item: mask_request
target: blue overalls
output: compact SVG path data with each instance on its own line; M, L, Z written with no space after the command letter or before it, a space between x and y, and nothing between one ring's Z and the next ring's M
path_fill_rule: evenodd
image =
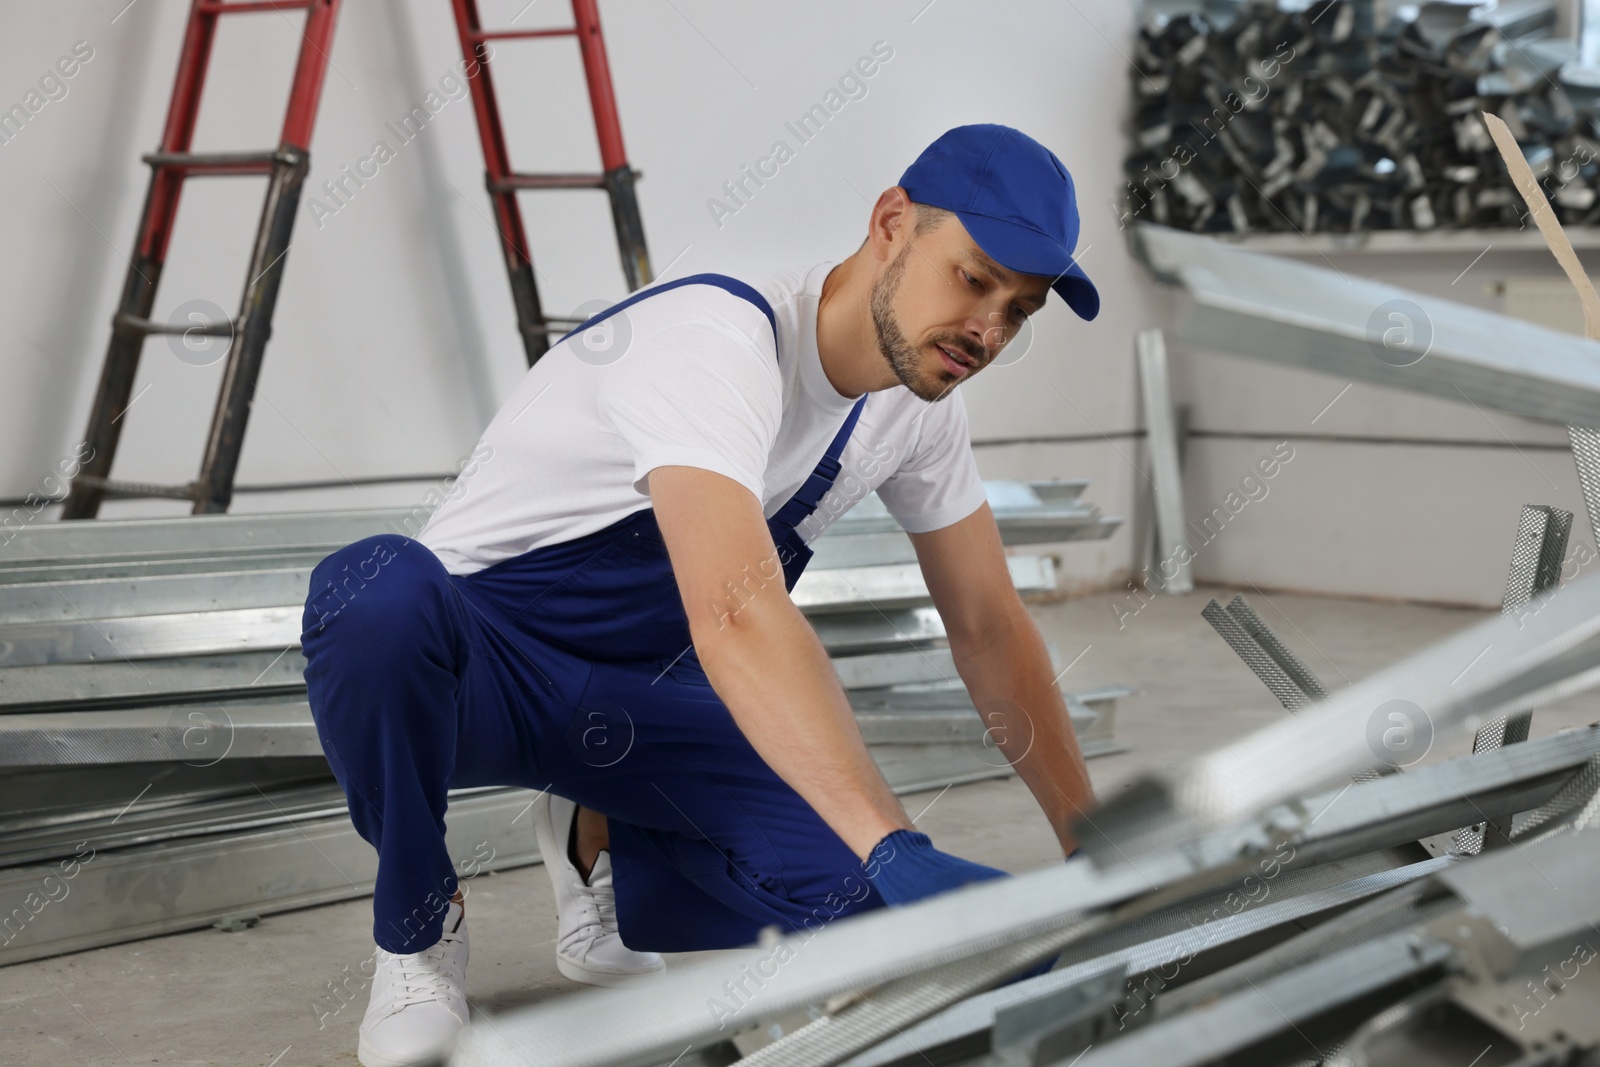
M548 790L608 816L619 932L633 950L678 951L735 947L754 942L762 926L812 930L841 915L884 905L853 853L749 745L697 662L674 573L650 506L601 530L509 558L469 575L451 576L428 547L398 534L375 534L321 560L312 573L301 633L310 706L329 764L344 791L355 828L380 853L374 900L374 940L388 952L414 952L437 941L457 877L445 844L446 791L452 788L507 784ZM839 458L865 402L861 397L802 488L767 522L790 590L813 554L795 529L813 511L840 471ZM638 292L577 327L580 332L641 299L684 284L712 284L757 304L777 331L773 310L756 290L731 277L701 273Z

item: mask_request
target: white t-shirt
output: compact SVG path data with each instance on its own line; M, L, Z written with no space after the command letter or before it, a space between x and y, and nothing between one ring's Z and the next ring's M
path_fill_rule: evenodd
M769 320L758 306L717 286L690 283L642 300L591 329L552 346L527 374L484 431L469 465L417 536L454 575L468 574L533 549L585 536L650 506L646 477L658 465L686 465L721 473L751 490L771 518L809 476L858 398L839 395L823 371L816 343L817 307L823 283L834 262L744 280L768 300L776 316L778 349ZM966 411L958 388L930 404L900 384L870 394L841 458L842 468L833 488L798 530L808 543L874 489L904 530L924 533L953 523L976 511L986 497L970 444Z

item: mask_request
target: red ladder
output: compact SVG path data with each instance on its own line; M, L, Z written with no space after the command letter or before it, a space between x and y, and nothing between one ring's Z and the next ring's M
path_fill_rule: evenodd
M225 512L232 501L234 479L310 155L309 146L341 0L193 0L160 149L143 157L153 171L85 438L94 451L74 479L61 518L93 518L107 495L192 500L194 514ZM631 292L652 281L634 184L639 175L627 162L595 0L572 0L575 25L565 29L484 31L475 0L452 0L463 56L479 70L469 81L485 160L487 183L508 270L520 330L530 366L548 350L551 333L562 334L580 322L544 316L516 192L523 189L602 188L609 193L625 277ZM110 472L146 336L153 334L197 334L231 338L222 382L198 479L179 487L111 479ZM531 174L512 172L489 70L488 40L577 36L599 140L603 171L598 174ZM189 177L266 175L268 188L238 317L204 324L158 323L150 319L184 181ZM194 153L190 148L217 20L224 14L306 10L306 22L278 149L254 153Z
M486 180L506 263L519 326L530 367L548 350L551 334L564 334L582 321L550 318L543 314L525 230L516 195L519 190L574 188L603 188L608 192L624 271L630 293L652 282L651 272L634 185L639 175L628 164L595 0L571 0L575 26L568 28L529 30L483 30L476 0L452 0L464 61L479 72L469 82L485 160ZM545 38L576 35L582 58L601 153L602 173L519 173L512 170L506 146L485 41Z
M309 166L309 146L340 0L193 0L180 56L174 89L159 150L142 158L153 169L129 268L84 440L93 448L92 459L79 470L64 505L62 519L93 518L107 493L193 500L195 514L226 511L283 271L301 189ZM198 479L184 486L168 486L113 481L109 476L145 339L150 334L195 334L230 337L223 377ZM150 319L184 181L191 177L266 175L268 186L237 319L200 325L155 322ZM275 150L249 153L194 153L190 148L218 18L228 14L306 10L306 21L279 145Z

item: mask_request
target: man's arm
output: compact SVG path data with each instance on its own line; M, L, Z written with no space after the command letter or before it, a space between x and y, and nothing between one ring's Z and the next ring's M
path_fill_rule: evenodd
M947 629L954 662L995 743L1033 793L1050 822L1065 854L1076 846L1070 823L1096 805L1091 784L1042 636L1016 592L1009 573L998 528L988 503L983 504L968 517L941 529L910 535L928 588Z
M913 826L872 760L837 675L818 637L787 593L776 550L758 500L746 487L723 475L695 467L670 465L654 468L647 477L651 499L685 607L696 652L712 685L755 750L819 815L862 861L887 834Z

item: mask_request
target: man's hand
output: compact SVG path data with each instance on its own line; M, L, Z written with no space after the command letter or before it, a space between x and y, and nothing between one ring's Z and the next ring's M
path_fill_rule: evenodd
M862 861L890 833L913 826L871 759L836 672L816 634L788 595L780 561L758 500L745 486L716 472L687 466L659 466L647 478L652 502L684 604L695 648L709 681L758 755L799 794Z
M992 511L986 502L968 517L941 529L911 535L925 581L947 630L954 663L993 741L1031 790L1049 820L1065 855L1076 847L1071 824L1096 804L1089 778L1043 639L1014 588Z
M977 882L1007 877L1006 872L958 858L935 849L927 835L916 831L898 830L880 841L863 865L864 871L889 906L898 906Z

